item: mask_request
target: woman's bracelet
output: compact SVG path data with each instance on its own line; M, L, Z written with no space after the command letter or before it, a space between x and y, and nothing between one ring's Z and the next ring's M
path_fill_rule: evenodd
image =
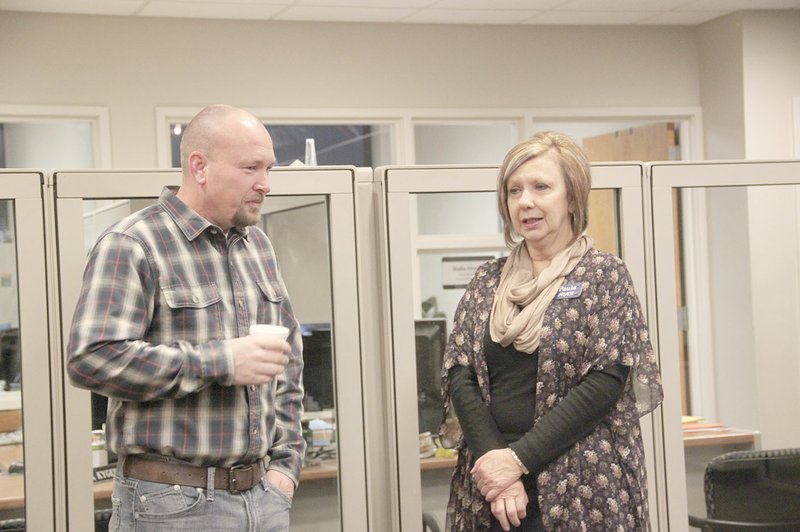
M517 455L514 450L509 448L512 457L517 464L525 475L529 474L529 471L521 460Z

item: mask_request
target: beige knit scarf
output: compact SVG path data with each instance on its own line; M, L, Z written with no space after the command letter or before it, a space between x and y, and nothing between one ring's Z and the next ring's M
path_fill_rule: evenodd
M565 278L575 267L584 255L592 246L593 240L585 233L569 246L557 254L546 268L535 278L533 264L524 241L513 249L502 270L500 281L493 304L490 320L491 339L505 347L513 343L517 350L527 353L533 353L539 344L543 319L545 311L557 293Z

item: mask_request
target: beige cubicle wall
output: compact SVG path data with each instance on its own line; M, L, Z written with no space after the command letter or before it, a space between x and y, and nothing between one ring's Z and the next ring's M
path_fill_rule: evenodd
M52 530L55 525L54 493L57 489L52 470L51 393L57 385L57 378L51 378L48 339L48 295L46 287L46 271L43 191L44 171L0 171L0 201L3 215L0 236L0 360L2 386L0 390L0 470L0 527L10 520L25 524L28 530Z
M375 172L385 191L389 267L392 338L391 364L394 370L393 393L393 444L397 462L397 483L393 491L400 513L400 528L405 531L421 530L421 514L443 526L454 458L421 454L418 432L435 431L441 406L437 401L428 406L429 380L426 357L419 352L420 323L433 305L445 317L448 333L456 304L475 266L483 261L506 253L495 195L497 166L425 167L380 167ZM609 227L607 232L619 234L617 253L626 261L643 306L652 322L653 302L647 289L648 271L644 225L643 166L640 162L593 165L593 191L612 190L615 198L613 212L590 212L590 216L602 218ZM667 515L660 415L657 411L641 419L647 454L651 517L654 528L659 529ZM458 263L457 269L450 266L449 261Z
M668 530L682 530L688 526L687 513L704 517L703 471L711 458L727 451L758 448L770 449L800 446L800 431L793 412L800 399L797 377L800 372L800 338L797 334L800 308L800 161L750 161L654 163L647 167L652 196L657 321L659 349L666 395L663 407L665 456L669 505ZM680 341L688 351L689 380L682 389L678 357ZM679 308L676 294L682 284L686 305ZM681 395L688 394L689 411L681 411ZM680 216L681 230L676 233L676 216Z
M292 509L292 531L343 530L367 530L365 444L362 410L361 359L357 284L354 188L359 179L371 180L371 174L352 167L318 168L309 169L279 168L270 172L271 191L262 208L262 222L273 242L298 319L307 333L307 369L316 363L310 357L310 344L319 344L319 363L314 378L330 388L315 390L317 397L310 405L326 405L306 412L306 416L336 424L333 444L315 449L317 460L308 459ZM57 171L52 175L59 270L61 353L66 342L73 311L78 296L87 248L105 227L125 215L155 202L164 185L180 183L180 172L167 170L137 171L94 170L90 171ZM92 482L91 430L93 425L89 393L64 383L63 405L69 419L62 419L68 468L66 505L69 531L94 531L94 512L107 507L111 482ZM319 341L311 342L314 334L321 334ZM64 373L63 362L56 370Z
M281 168L273 170L263 218L278 255L300 322L331 324L331 377L334 408L315 410L311 415L336 420L336 456L308 464L292 510L292 531L420 531L423 515L443 525L452 458L420 455L419 433L434 428L438 412L430 360L418 357L417 338L430 349L447 334L468 268L459 268L506 252L496 211L494 166L412 166L359 169L351 167ZM796 334L800 311L800 161L704 163L614 163L593 165L594 189L614 192L610 212L589 214L605 220L631 273L647 314L665 385L665 404L642 420L647 454L651 518L654 530L686 530L688 513L702 513L702 470L709 459L729 449L800 446L800 429L786 415L800 399L795 380L800 368L800 339ZM20 394L23 444L4 448L25 456L25 476L0 475L13 489L0 487L0 518L26 519L27 530L94 531L94 512L107 506L109 483L93 483L90 394L72 386L64 376L64 343L78 295L86 251L96 235L117 218L154 202L164 184L179 184L178 170L84 170L52 172L0 171L0 199L6 215L0 283L4 296L16 291L11 306L4 297L0 317L17 312L24 385ZM683 390L677 342L686 342L690 370ZM703 418L705 425L681 424L684 413ZM675 290L681 285L687 308L679 308ZM689 412L682 412L682 397L688 397Z

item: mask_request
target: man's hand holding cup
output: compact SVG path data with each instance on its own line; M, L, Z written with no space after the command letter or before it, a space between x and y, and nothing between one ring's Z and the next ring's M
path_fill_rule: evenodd
M287 341L289 329L283 326L268 324L255 324L250 327L249 335L231 340L231 346L234 358L234 385L267 384L283 371L289 360L291 347Z

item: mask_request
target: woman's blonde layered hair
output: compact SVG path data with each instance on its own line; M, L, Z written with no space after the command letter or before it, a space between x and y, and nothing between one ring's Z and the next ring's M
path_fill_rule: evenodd
M582 148L569 136L553 131L543 131L536 134L514 146L507 154L499 170L497 181L498 208L504 223L504 235L507 246L513 247L520 241L520 237L513 228L508 207L508 197L507 182L509 177L523 164L550 151L556 155L565 177L568 199L572 209L571 216L573 237L577 238L586 230L588 223L588 199L591 186L591 175L590 164Z

